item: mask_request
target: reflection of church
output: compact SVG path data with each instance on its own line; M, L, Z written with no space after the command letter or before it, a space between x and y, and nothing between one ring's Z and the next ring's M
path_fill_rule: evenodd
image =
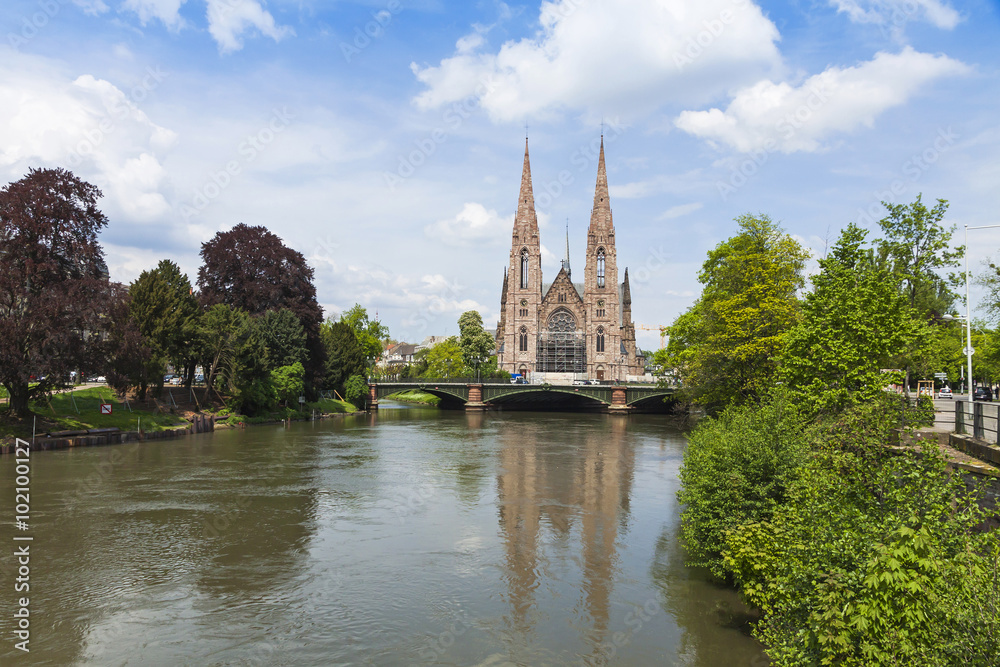
M634 469L634 450L626 444L626 420L613 419L606 422L608 429L588 428L574 448L550 448L534 434L530 424L520 424L502 436L498 480L499 523L504 542L506 594L510 608L508 622L513 630L526 635L540 622L538 611L546 602L542 590L568 582L583 593L575 608L576 615L584 619L588 643L597 651L608 640L612 618L611 598L618 562L617 543L620 528L627 522ZM554 545L563 543L576 535L580 542L578 549L570 547L569 561L550 565ZM581 583L552 580L551 570L557 570L571 563L580 567Z
M570 373L600 380L625 379L627 375L642 375L644 363L637 355L627 268L622 283L618 283L614 229L609 198L602 136L594 201L589 228L583 284L571 282L568 231L565 260L552 283L542 283L540 239L533 198L527 142L508 270L505 270L497 335L498 361L502 369L512 373Z

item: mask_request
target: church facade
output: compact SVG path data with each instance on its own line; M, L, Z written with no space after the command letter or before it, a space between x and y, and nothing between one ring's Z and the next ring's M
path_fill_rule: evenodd
M609 197L602 136L594 200L588 231L583 282L573 282L569 258L569 242L567 230L566 257L552 282L543 282L539 233L533 197L527 139L516 215L514 221L509 264L504 274L500 315L496 337L499 368L525 376L554 373L579 379L621 380L644 374L644 360L637 353L627 267L619 284L614 228Z

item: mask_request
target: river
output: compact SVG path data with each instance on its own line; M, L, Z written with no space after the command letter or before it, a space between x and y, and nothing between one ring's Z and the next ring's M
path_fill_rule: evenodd
M747 616L736 594L683 563L676 492L686 437L662 416L549 413L468 413L384 404L377 414L306 423L221 431L168 441L31 453L30 593L15 593L14 490L13 456L0 459L1 520L0 664L65 665L696 665L708 667L768 664L746 630ZM13 612L25 595L30 599L30 655L15 649Z

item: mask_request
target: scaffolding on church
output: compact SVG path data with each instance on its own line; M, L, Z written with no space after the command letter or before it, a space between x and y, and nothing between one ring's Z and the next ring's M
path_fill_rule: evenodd
M546 332L538 335L537 346L537 369L541 372L570 373L586 373L586 351L585 334L573 332Z

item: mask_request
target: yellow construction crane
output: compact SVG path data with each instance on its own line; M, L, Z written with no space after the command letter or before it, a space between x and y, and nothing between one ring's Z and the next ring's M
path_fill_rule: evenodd
M665 339L669 342L669 336L665 333L669 327L665 326L652 327L640 324L636 324L635 327L639 329L651 331L659 331L660 339L660 349L664 349L666 346Z

